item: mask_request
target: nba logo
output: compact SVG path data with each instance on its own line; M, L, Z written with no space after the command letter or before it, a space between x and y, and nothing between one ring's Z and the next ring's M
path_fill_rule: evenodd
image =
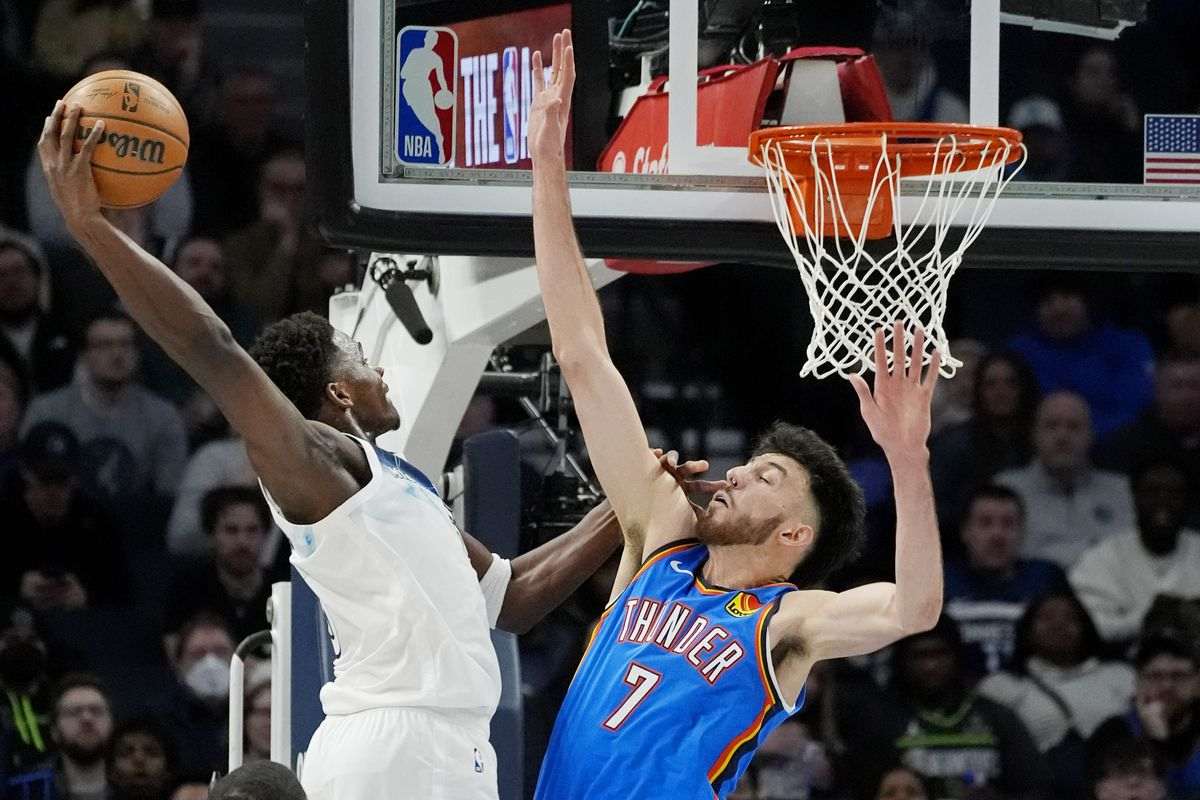
M398 160L403 164L446 166L454 164L456 132L458 44L456 34L449 28L410 26L400 30L397 40L397 70L396 149Z

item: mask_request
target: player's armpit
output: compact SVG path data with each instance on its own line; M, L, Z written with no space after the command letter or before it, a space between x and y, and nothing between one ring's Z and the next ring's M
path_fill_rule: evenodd
M784 596L779 612L771 622L771 638L773 643L791 651L799 651L810 664L820 660L861 655L874 652L918 631L905 629L895 605L895 584L882 582L861 586L844 592L810 591L793 592Z

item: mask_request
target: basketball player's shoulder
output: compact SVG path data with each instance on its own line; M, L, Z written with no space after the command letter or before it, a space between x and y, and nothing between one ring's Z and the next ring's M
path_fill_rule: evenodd
M305 420L306 432L310 457L320 459L335 468L343 468L360 481L370 478L371 468L364 447L371 444L362 444L354 438L323 422L315 420Z

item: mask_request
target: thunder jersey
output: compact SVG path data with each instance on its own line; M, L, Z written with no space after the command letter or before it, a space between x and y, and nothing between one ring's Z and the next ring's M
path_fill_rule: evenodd
M500 698L500 674L479 582L451 513L427 477L411 464L356 437L350 437L365 450L371 469L371 480L321 521L307 526L290 523L267 494L274 518L293 546L291 561L319 599L335 643L334 681L322 687L320 698L326 715L341 715L382 707L454 709L490 718Z
M707 586L700 576L709 550L693 541L663 547L649 557L626 589L599 619L557 718L539 778L535 800L578 800L590 798L713 800L731 793L762 740L803 704L804 692L793 707L780 697L774 677L766 631L782 595L796 587L780 583L741 591Z

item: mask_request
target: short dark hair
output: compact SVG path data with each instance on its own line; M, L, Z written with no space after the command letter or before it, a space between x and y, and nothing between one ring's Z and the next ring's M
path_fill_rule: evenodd
M159 742L164 754L167 772L173 776L177 770L179 762L178 752L174 740L168 733L166 728L156 718L145 716L139 716L124 720L116 725L111 738L110 761L115 759L117 743L124 737L130 735L143 735L153 738Z
M88 318L83 328L84 334L84 343L86 346L86 337L94 325L101 322L114 322L126 324L132 328L136 335L138 328L137 324L130 316L119 309L115 308L108 308L100 311Z
M838 569L858 557L864 538L865 503L862 491L833 447L812 430L777 420L760 436L753 451L752 458L768 453L778 453L792 459L805 468L809 475L809 484L820 515L820 522L815 531L815 540L809 552L792 573L791 581L801 587L818 585Z
M1060 599L1067 601L1073 608L1082 622L1082 660L1103 655L1104 651L1104 644L1096 626L1087 609L1069 586L1064 586L1043 593L1027 606L1016 627L1013 661L1014 671L1020 674L1026 673L1028 659L1032 654L1032 638L1034 621L1041 608L1051 600Z
M227 509L236 505L248 505L253 506L265 530L270 525L271 519L270 512L262 493L257 488L246 486L220 486L206 493L201 502L201 517L203 530L210 535L214 533L220 516Z
M1016 374L1018 390L1018 401L1015 419L1027 428L1031 427L1040 397L1040 390L1036 375L1025 358L1013 351L1004 350L989 353L979 360L976 370L973 391L973 410L977 416L986 417L982 404L982 388L988 371L993 364L1001 362L1009 364ZM1027 436L1020 440L1027 441Z
M986 499L1013 503L1016 506L1022 520L1025 520L1025 507L1020 495L1010 488L999 484L986 483L978 486L972 491L965 508L963 522L970 516L976 502Z
M85 688L93 689L103 697L111 713L112 707L111 698L105 686L100 678L92 673L82 672L75 672L66 674L56 682L53 688L51 708L52 720L56 721L60 704L65 696L70 692L76 689Z
M178 660L182 655L185 644L196 631L203 628L216 628L224 631L235 647L239 643L233 639L233 633L227 620L208 610L198 612L186 620L178 629L174 655Z
M319 413L326 385L332 380L333 369L341 353L333 338L334 329L328 320L312 312L301 312L277 321L264 330L250 350L251 356L267 374L272 381L306 419L315 419Z
M306 795L300 783L294 774L284 766L273 762L266 761L243 765L212 785L208 800L305 800Z
M1151 661L1159 656L1166 655L1191 661L1193 665L1200 666L1200 654L1195 646L1184 640L1181 636L1171 635L1165 632L1159 632L1146 637L1138 643L1134 660L1135 667L1139 672Z

